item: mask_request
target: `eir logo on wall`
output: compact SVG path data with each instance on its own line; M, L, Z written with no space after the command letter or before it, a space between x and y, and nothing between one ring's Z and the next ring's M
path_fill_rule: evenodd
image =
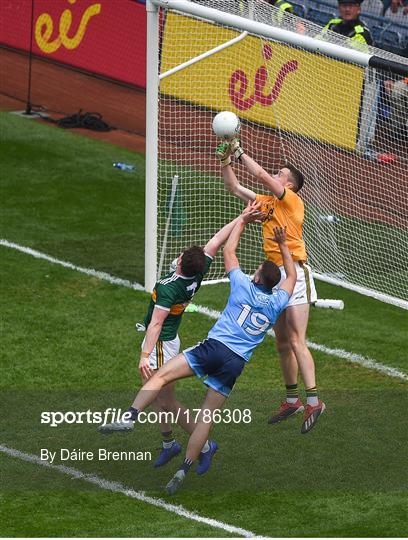
M62 12L58 21L53 20L52 15L47 12L42 13L38 17L35 24L35 39L38 46L44 53L51 54L55 52L62 46L69 50L76 49L81 43L85 35L89 21L93 17L100 14L102 5L99 3L89 5L84 11L80 5L74 14L72 9L66 9ZM78 0L68 0L69 4L73 5ZM80 19L74 28L75 18Z
M360 107L365 71L359 67L273 41L268 41L249 34L227 47L219 48L222 44L231 43L240 36L239 31L174 13L167 13L162 37L161 72L165 72L185 63L185 68L160 81L160 91L164 94L216 111L229 110L234 112L243 120L297 134L306 138L331 144L353 151L356 146ZM346 115L338 113L344 108L345 97L347 97L348 110ZM200 60L192 63L193 58Z
M128 0L34 0L33 24L31 29L31 10L27 8L28 0L0 0L0 20L8 23L0 25L0 44L24 51L30 50L30 38L32 34L32 48L34 55L48 57L57 62L74 67L142 88L146 86L145 70L146 60L146 8L144 4Z

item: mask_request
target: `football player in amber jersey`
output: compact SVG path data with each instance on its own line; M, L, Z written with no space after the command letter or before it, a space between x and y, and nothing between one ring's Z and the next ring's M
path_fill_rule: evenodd
M280 357L281 367L286 388L286 398L276 413L269 419L269 423L276 424L300 412L304 412L301 434L310 431L325 408L325 404L317 396L314 361L306 343L306 332L308 323L310 304L316 301L317 297L311 270L307 262L307 256L302 234L302 229L304 218L304 203L297 193L303 185L304 179L302 173L290 164L285 164L276 175L270 175L258 164L243 151L238 138L218 146L216 153L221 162L224 182L226 187L230 192L244 201L262 201L262 211L267 216L263 224L264 249L266 257L280 267L282 279L286 279L279 247L273 239L273 231L275 227L286 227L287 243L297 270L297 283L287 306L274 326L277 347ZM240 184L231 165L231 156L243 164L249 173L269 191L271 195L259 195ZM297 380L299 369L306 389L307 404L305 408L299 397Z

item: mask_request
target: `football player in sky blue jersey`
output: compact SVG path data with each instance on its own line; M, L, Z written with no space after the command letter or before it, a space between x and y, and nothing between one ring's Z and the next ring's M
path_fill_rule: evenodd
M286 277L276 292L271 291L281 280L280 270L277 265L271 261L264 261L257 270L252 281L240 269L236 251L242 232L249 222L259 221L261 204L255 202L249 204L237 221L223 249L225 268L230 280L231 290L227 305L218 321L213 327L204 341L176 356L158 370L146 383L139 392L126 415L132 421L137 422L138 414L152 403L162 388L171 382L183 378L196 375L209 387L195 427L189 439L184 461L180 468L166 486L167 493L172 494L178 490L192 464L198 457L211 429L213 412L221 409L226 399L232 390L236 381L255 349L263 340L267 332L272 326L286 306L291 295L297 278L296 270L286 242L286 234L284 229L276 227L274 231L275 235L274 240L278 244L282 255ZM208 453L208 459L212 459L217 449L217 444L213 443Z

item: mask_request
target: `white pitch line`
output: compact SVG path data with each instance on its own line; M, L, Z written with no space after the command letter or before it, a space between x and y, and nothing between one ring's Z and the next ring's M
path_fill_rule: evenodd
M42 259L54 264L60 265L67 268L107 281L112 284L122 286L136 290L141 291L145 290L143 286L137 283L133 283L127 280L110 275L110 274L93 269L80 267L68 262L54 258L48 255L28 247L23 246L8 241L4 239L0 239L0 245L11 248L30 255L38 259Z
M140 283L135 283L116 277L104 272L97 271L93 269L79 267L68 262L56 259L48 255L18 244L13 243L0 238L0 245L5 246L47 261L56 264L75 270L108 282L112 284L126 287L134 290L145 291L144 287ZM346 351L342 349L336 349L315 343L311 341L307 341L308 347L310 348L347 361L358 364L369 369L378 371L388 376L408 381L408 374L400 371L395 368L385 365L371 358ZM203 306L197 305L196 307L198 312L207 316L213 319L219 319L221 312ZM273 337L274 332L270 332Z
M332 356L334 356L347 361L358 364L369 369L376 370L391 377L397 378L408 381L408 374L400 371L395 368L385 365L376 361L376 360L353 353L348 352L342 349L335 349L315 343L307 339L307 344L310 349L316 350ZM213 319L218 319L221 314L220 312L206 307L205 306L195 305L195 310L200 313L205 315ZM267 333L274 337L274 333L272 330Z
M121 483L107 480L97 475L83 472L77 469L60 465L55 465L51 464L47 461L41 460L39 456L23 452L5 445L0 445L0 451L12 457L16 458L39 465L66 475L72 478L84 481L98 486L99 488L126 496L176 514L181 517L204 524L217 529L221 529L236 536L249 537L257 537L256 533L210 518L204 517L188 510L182 506L169 503L162 499L148 496L141 492L128 488Z

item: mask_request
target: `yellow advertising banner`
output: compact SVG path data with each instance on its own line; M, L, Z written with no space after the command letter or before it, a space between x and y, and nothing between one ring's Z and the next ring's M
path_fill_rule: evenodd
M358 122L364 75L362 68L252 36L248 36L241 41L163 79L160 84L161 93L217 110L232 110L240 117L265 126L276 127L286 131L351 150L355 149L358 131ZM239 32L169 12L165 21L161 57L161 74L238 36Z

